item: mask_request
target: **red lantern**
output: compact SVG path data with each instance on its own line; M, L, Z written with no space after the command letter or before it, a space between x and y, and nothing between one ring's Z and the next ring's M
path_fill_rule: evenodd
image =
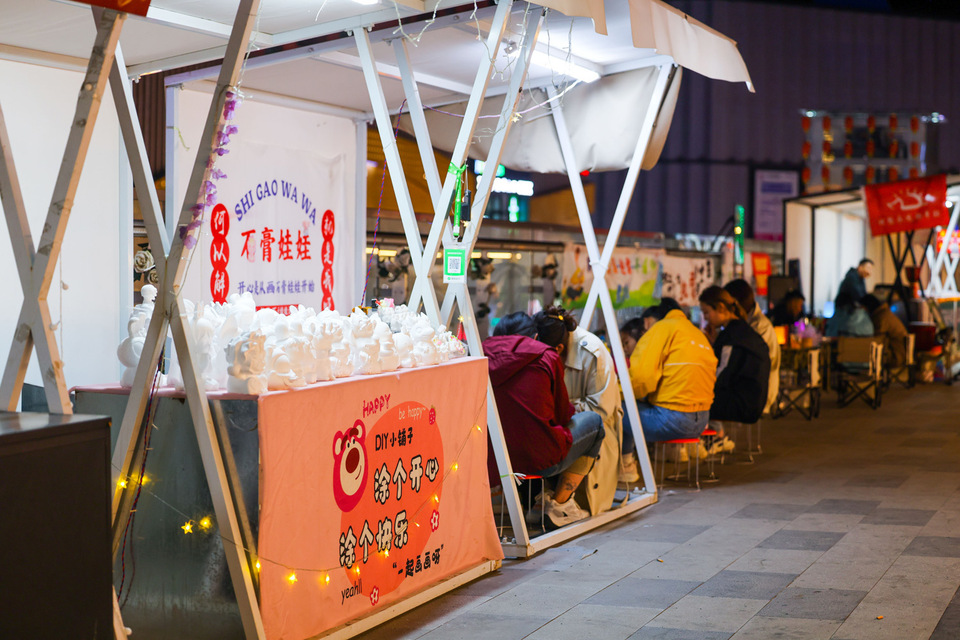
M824 165L821 171L821 176L824 186L828 186L830 183L830 173L831 175L830 166Z
M802 180L805 184L810 182L811 176L811 171L808 166L804 166L802 170L801 177Z
M910 120L910 128L913 133L917 133L919 129L919 118L916 116L912 116Z
M894 139L890 142L889 151L889 157L893 158L897 158L898 148L898 140Z
M844 144L844 156L849 159L852 155L853 148L851 140L846 140Z
M920 151L920 146L918 142L915 141L910 143L910 154L912 158L918 158Z
M872 138L866 141L866 150L867 156L871 158L874 157L875 151L875 142Z
M891 114L889 118L889 127L891 131L897 130L898 125L898 118L896 114Z
M822 121L823 125L823 131L826 132L830 131L832 128L832 121L830 116L824 116Z
M919 177L919 172L917 167L911 167L909 170L909 177L912 179Z
M832 152L832 147L830 141L825 140L822 144L822 151L825 156L829 156Z
M848 166L843 169L843 175L844 181L846 186L851 186L853 179L853 171L852 167Z
M870 115L867 119L867 124L868 132L872 134L876 128L876 120L874 116Z
M803 116L801 120L801 124L802 128L805 133L809 132L810 127L811 123L811 119L807 116Z
M875 180L875 167L869 165L866 169L866 182L871 185Z
M809 141L804 141L802 148L802 156L804 160L808 159L811 151L811 145Z
M899 172L897 167L890 167L888 170L888 181L893 182L899 180Z
M844 128L847 133L852 133L854 121L852 116L847 116L844 120Z

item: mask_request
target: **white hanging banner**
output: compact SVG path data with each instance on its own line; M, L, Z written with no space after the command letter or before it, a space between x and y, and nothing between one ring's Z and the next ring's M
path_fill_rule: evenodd
M210 270L209 282L203 293L203 300L222 303L230 293L253 293L259 307L270 307L285 313L290 305L300 304L320 310L335 308L333 293L337 280L334 268L338 259L336 246L352 247L351 225L343 224L343 157L327 158L310 152L242 142L240 133L230 142L230 153L219 160L216 166L227 175L217 182L216 203L209 218L209 233L204 233L201 252Z
M697 306L699 302L699 296L702 291L715 283L716 265L714 258L710 257L694 257L672 256L665 255L661 259L663 284L661 293L665 297L672 297L682 306Z
M232 123L236 127L220 145L227 152L216 157L202 229L182 294L192 301L223 302L233 293L253 293L258 307L270 307L286 314L292 304L315 308L347 310L357 297L355 283L362 256L357 256L354 193L356 155L355 124L348 119L258 102L254 97L238 103ZM189 176L191 151L198 142L211 95L202 91L184 90L177 94L179 109L175 183L167 195L180 198Z

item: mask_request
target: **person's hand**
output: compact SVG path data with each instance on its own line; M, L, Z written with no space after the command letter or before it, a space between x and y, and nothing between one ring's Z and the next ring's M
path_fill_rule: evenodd
M711 325L708 324L703 330L710 344L714 343L718 335L717 329Z

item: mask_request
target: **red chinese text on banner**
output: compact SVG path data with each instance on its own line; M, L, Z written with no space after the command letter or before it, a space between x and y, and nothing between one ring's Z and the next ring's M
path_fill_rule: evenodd
M948 225L950 210L946 205L946 176L941 174L936 176L865 186L864 191L872 235L877 236Z
M763 296L767 295L767 291L768 278L771 273L771 263L769 254L765 253L753 252L751 256L754 277L756 285L756 293Z
M122 12L134 14L142 16L146 16L151 2L151 0L76 0L79 2Z
M487 475L486 394L487 364L484 358L467 358L440 365L396 373L349 378L289 392L268 393L258 398L261 465L261 502L259 540L261 608L267 639L307 638L382 609L433 584L502 555L492 513Z

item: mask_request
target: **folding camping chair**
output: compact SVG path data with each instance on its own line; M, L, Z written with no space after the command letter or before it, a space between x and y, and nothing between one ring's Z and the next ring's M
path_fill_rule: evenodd
M884 373L884 389L887 389L895 382L907 388L911 388L915 385L916 379L916 359L915 354L916 334L909 334L904 338L905 344L905 359L903 363L885 368Z
M840 406L846 406L859 397L874 409L879 408L882 399L883 383L882 358L883 344L873 337L840 337L837 342L837 386Z
M801 362L799 368L792 370L781 370L780 388L776 404L772 411L775 417L783 417L795 409L808 420L819 416L821 395L820 348L807 349L805 360Z

